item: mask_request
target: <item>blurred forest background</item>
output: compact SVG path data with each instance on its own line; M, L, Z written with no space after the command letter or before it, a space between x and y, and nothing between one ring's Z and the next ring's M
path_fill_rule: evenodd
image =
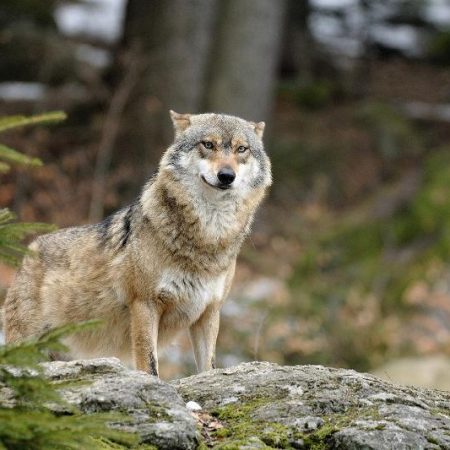
M316 363L371 371L394 378L399 364L407 374L419 377L408 382L430 384L450 389L450 125L450 0L2 0L0 4L0 115L65 110L69 119L60 125L6 134L2 142L45 161L40 169L16 169L0 179L0 205L10 207L22 220L54 223L61 227L97 221L134 198L145 180L156 170L161 153L173 138L168 108L181 112L224 112L267 123L266 146L273 162L274 184L240 257L233 291L223 311L218 347L218 364L227 366L245 360L261 359L287 364ZM162 376L169 378L193 372L193 362L187 338L166 350ZM1 266L0 281L3 296L14 271Z

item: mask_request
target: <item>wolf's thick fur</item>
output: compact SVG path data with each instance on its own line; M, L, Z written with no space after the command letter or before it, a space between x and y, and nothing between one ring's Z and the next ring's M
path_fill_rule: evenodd
M131 205L117 212L99 224L70 228L39 237L29 246L34 253L26 257L6 298L4 309L4 326L7 342L13 342L29 336L40 334L49 328L64 324L99 318L105 322L99 329L81 332L67 339L71 357L117 356L123 360L133 362L136 368L158 374L157 346L169 341L182 328L189 327L198 370L203 371L212 368L219 325L219 311L229 291L234 274L236 257L251 224L255 211L271 181L270 163L262 144L263 123L256 124L231 116L212 114L190 115L171 112L176 134L174 143L163 155L157 175L146 184L139 198ZM225 185L219 183L218 174L224 167L236 175L234 181Z

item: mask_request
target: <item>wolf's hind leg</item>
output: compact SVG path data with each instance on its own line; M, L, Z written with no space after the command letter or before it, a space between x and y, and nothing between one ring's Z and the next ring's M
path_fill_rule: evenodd
M22 316L24 315L22 306L23 300L16 291L15 286L12 286L7 295L2 311L3 327L3 331L6 343L16 343L29 336L30 334L26 322Z

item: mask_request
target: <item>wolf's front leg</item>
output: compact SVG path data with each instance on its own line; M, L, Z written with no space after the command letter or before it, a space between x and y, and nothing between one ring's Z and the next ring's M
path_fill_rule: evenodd
M220 304L210 304L197 321L190 328L190 335L193 348L198 372L209 370L215 367L215 348L219 329L220 317Z
M156 308L152 305L145 301L134 300L130 305L131 327L131 334L133 358L136 369L148 372L158 377L158 366L157 349L158 331L160 315Z

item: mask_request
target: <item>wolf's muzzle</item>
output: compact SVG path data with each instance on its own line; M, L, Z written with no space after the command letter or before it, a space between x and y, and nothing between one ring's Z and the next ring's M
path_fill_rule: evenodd
M217 176L222 186L228 186L232 184L236 177L234 170L230 167L224 166L226 167L221 168L218 173Z

